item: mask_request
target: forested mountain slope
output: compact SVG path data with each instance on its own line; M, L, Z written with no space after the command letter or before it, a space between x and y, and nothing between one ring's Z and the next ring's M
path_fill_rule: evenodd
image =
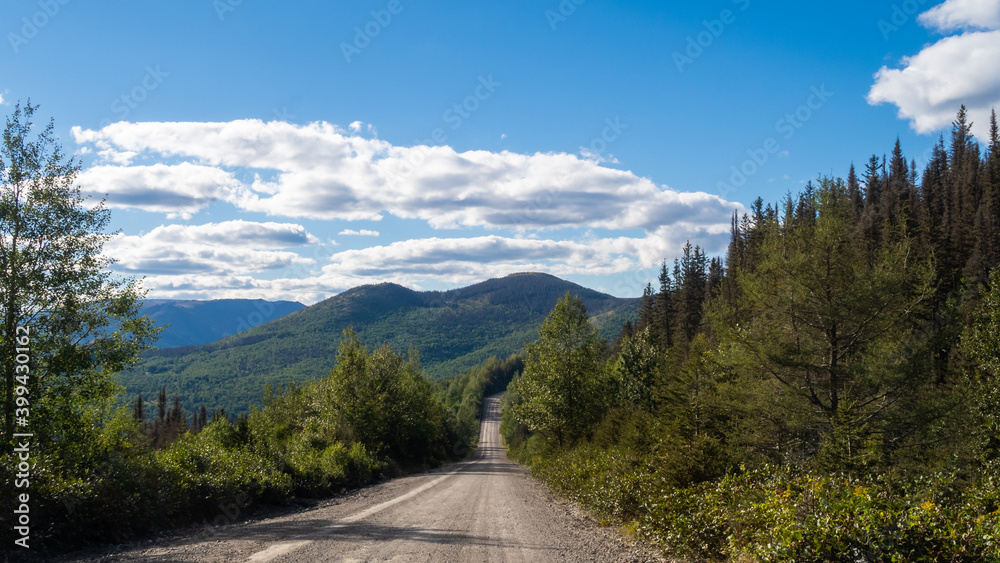
M533 340L540 324L559 298L568 291L582 298L604 335L613 339L625 322L636 319L638 299L619 299L545 274L527 273L513 275L446 292L417 292L392 283L357 287L276 320L205 345L147 352L143 364L119 376L130 401L138 393L150 399L165 385L169 396L179 395L187 411L205 405L208 409L225 408L231 415L246 410L251 402L258 402L266 385L309 380L325 375L334 365L337 347L346 328L353 327L364 344L371 347L386 344L399 351L417 350L423 366L433 378L461 374L492 356L505 357L520 351L524 343Z

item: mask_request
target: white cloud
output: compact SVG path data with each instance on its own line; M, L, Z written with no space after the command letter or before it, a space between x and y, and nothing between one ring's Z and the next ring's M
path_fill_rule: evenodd
M362 229L362 230L345 229L337 234L347 236L363 236L376 237L380 236L379 231Z
M973 124L972 132L981 139L987 138L990 110L1000 106L1000 73L996 73L996 61L1000 59L1000 0L950 0L922 14L919 19L923 25L945 31L977 28L989 31L968 31L944 38L924 48L916 55L902 58L901 68L893 69L884 66L878 72L867 98L870 104L890 103L897 106L900 118L909 120L913 129L920 133L930 133L949 126L961 104L966 105Z
M189 219L218 201L273 216L333 220L381 220L384 214L422 221L436 229L477 228L504 230L517 236L432 237L334 253L335 241L321 243L298 224L237 222L161 226L144 235L116 237L108 246L108 255L119 257L118 271L147 275L145 285L159 298L253 297L298 300L309 304L356 285L389 281L420 289L422 284L469 283L521 271L542 271L565 276L617 275L655 266L675 253L689 239L712 252L723 251L728 240L731 214L745 211L741 205L704 192L678 192L626 171L604 167L597 160L564 153L458 152L447 146L403 147L353 134L325 122L305 125L245 120L223 123L116 123L98 131L73 129L78 144L103 158L81 175L80 182L89 193L107 193L110 207L131 207ZM378 230L342 229L340 236L381 236ZM347 128L356 132L373 128L356 122ZM312 255L287 249L312 245ZM547 239L542 234L558 229L560 236Z
M948 0L942 4L938 5L919 16L918 21L926 27L946 31L975 28L982 29L1000 29L1000 0Z
M0 105L6 105L5 99L2 93L0 93Z
M135 236L117 235L105 245L105 254L117 259L116 270L121 272L154 274L164 276L197 274L206 275L225 275L246 274L295 266L308 266L315 263L314 259L301 257L297 253L281 249L316 244L320 241L299 225L272 223L257 223L239 220L193 226L185 225L168 225L155 228L147 234Z
M192 243L199 243L237 247L258 248L286 248L318 244L319 239L307 232L303 226L295 224L268 222L263 223L240 220L189 226L185 225L170 225L157 227L146 236L153 238L160 242L181 244Z
M740 205L703 192L680 193L628 172L604 167L594 160L563 153L520 154L509 152L470 151L459 153L446 146L400 147L381 140L350 135L333 125L319 122L301 126L287 123L243 120L225 123L116 123L98 131L74 129L78 143L104 149L106 160L130 161L140 157L179 160L179 164L160 164L168 169L187 165L183 178L195 167L214 167L218 178L213 182L187 182L194 196L177 201L188 213L215 200L227 200L243 209L277 216L333 220L379 220L385 212L401 218L423 220L435 228L477 227L518 229L573 228L643 229L652 230L678 216L698 215L712 223L728 223L728 215ZM157 194L168 200L177 198L176 182L149 183L139 166L101 164L91 176L131 177L133 181L116 189L123 194L142 193L159 208L163 206ZM249 185L234 184L234 167L269 172L268 181L258 178ZM143 199L135 205L149 205Z
M113 208L134 208L156 212L190 214L201 210L218 200L234 200L243 189L231 173L215 167L183 162L175 165L157 164L145 166L124 166L102 165L87 168L80 173L76 181L85 193L99 198L107 196L107 206Z
M185 243L210 229L187 228L177 232L165 228L111 246L112 255L125 254L126 272L141 271L148 273L143 285L158 297L183 299L242 298L286 299L312 304L341 291L360 285L389 281L420 290L429 283L469 284L522 271L542 271L559 276L622 276L625 294L635 289L627 284L625 274L658 266L663 257L674 255L687 239L713 253L724 251L729 239L728 225L706 230L689 223L680 222L675 226L662 227L644 237L589 238L580 241L503 237L494 235L463 238L434 238L403 240L384 245L333 253L324 247L314 253L315 261L325 265L315 272L313 259L298 265L302 276L260 280L250 274L276 260L275 267L283 267L282 257L256 251L248 253L236 247L228 247L226 253L204 256L205 249ZM232 263L233 256L248 256L242 262Z
M728 228L693 233L680 226L676 228L663 227L643 238L596 238L577 241L502 237L494 235L464 238L433 238L398 241L388 245L342 251L331 256L323 271L324 276L334 276L338 279L365 279L367 284L376 281L394 281L408 285L425 280L445 280L452 283L466 283L522 271L542 271L557 275L611 275L656 266L666 256L673 254L689 238L714 252L723 250L728 242Z

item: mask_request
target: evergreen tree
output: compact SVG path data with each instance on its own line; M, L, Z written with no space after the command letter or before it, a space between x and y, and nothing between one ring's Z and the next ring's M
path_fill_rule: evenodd
M972 123L967 121L967 109L962 105L953 123L950 153L950 166L948 171L949 195L947 203L950 208L950 222L946 225L949 242L947 250L955 257L956 272L960 273L971 253L974 243L972 229L975 222L976 210L981 199L978 187L977 178L979 166L979 148L971 133Z
M725 269L722 260L717 257L713 257L710 262L708 269L706 295L708 299L712 299L721 288L725 274Z
M681 260L675 266L675 272L679 272L677 312L680 336L684 343L690 342L698 331L700 326L707 285L707 259L703 251L698 246L692 247L689 240L683 248Z
M887 188L881 195L880 210L884 219L894 224L900 219L900 215L907 203L910 192L909 185L909 171L906 160L903 155L899 138L897 137L892 153L886 183Z
M649 326L629 338L623 340L621 349L612 367L612 372L617 390L617 404L643 408L649 412L655 411L656 405L654 391L663 367L665 355Z
M648 326L654 326L655 322L655 294L651 283L647 283L647 285L644 289L643 295L640 302L640 306L638 314L638 323L636 328L640 330Z
M133 408L133 418L141 424L143 423L145 418L144 407L143 401L141 393L138 396Z
M171 411L170 420L174 428L177 436L187 429L187 421L180 403L180 399L178 395L175 395L174 400L173 407Z
M159 426L163 426L167 419L167 395L165 386L162 386L159 394L157 404L157 422Z
M672 347L674 324L673 290L672 281L667 270L666 262L661 263L661 270L658 277L659 285L659 290L655 298L653 316L655 320L655 334L660 345L667 348Z
M727 313L714 318L727 320L716 323L715 329L740 350L739 363L757 374L766 374L790 396L810 406L816 414L815 427L821 437L826 460L839 467L865 461L864 445L885 430L880 424L901 413L889 413L901 393L911 392L919 386L907 368L907 347L915 325L914 311L931 295L931 268L910 258L910 244L905 238L878 250L877 259L869 263L856 243L847 194L842 184L826 180L814 197L820 213L814 226L806 222L770 234L764 243L764 253L754 272L739 271L737 281L747 300L749 319L732 319Z
M870 249L877 247L879 243L882 224L884 217L881 207L883 198L882 194L885 181L884 174L884 168L876 155L872 155L866 165L863 179L865 183L864 196L865 196L863 209L860 218L860 239Z
M864 200L858 178L856 174L854 164L852 163L849 170L847 183L848 191L848 198L850 205L852 219L855 223L860 219L864 204Z

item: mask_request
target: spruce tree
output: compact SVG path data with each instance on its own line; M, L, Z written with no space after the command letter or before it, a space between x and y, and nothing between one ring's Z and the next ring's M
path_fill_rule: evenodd
M167 416L167 395L165 386L162 386L159 394L157 404L157 423L162 426L166 422Z
M138 396L133 408L133 418L141 424L144 422L145 415L144 410L144 406L142 397L141 392Z
M655 323L655 315L654 311L655 299L655 294L651 283L647 283L647 285L644 289L643 295L640 302L640 307L638 315L638 323L636 329L641 330L648 326L653 326Z
M850 210L853 222L857 222L860 217L864 204L861 188L859 182L853 162L849 170L847 183L848 191L848 199L850 203Z
M669 348L673 343L673 337L672 333L674 328L673 293L673 284L667 270L666 261L662 261L659 277L659 290L655 298L654 306L655 334L660 345Z

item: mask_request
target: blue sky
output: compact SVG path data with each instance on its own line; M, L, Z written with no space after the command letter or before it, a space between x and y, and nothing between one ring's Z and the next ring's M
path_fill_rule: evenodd
M143 277L152 298L260 297L314 302L359 284L391 281L422 289L445 289L519 271L542 270L620 296L637 296L662 259L672 261L688 238L714 253L724 253L730 217L759 196L773 203L821 174L846 175L848 167L889 151L896 137L919 166L962 102L969 106L981 136L990 106L1000 105L1000 0L931 0L801 3L725 0L683 3L580 0L471 2L402 0L272 3L230 0L167 2L36 0L0 4L0 92L3 114L28 97L54 119L65 148L81 156L83 189L108 197L114 227L123 233L106 247L124 274Z

